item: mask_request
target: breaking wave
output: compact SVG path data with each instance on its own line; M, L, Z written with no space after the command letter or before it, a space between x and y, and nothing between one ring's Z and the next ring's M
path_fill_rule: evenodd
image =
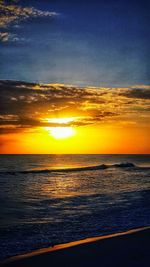
M18 173L23 174L31 173L35 174L46 173L51 173L66 172L64 173L71 172L76 172L87 171L104 170L110 168L125 168L129 170L130 169L150 169L150 167L140 167L131 162L126 162L124 163L118 163L110 165L104 164L93 166L80 167L70 168L51 169L42 169L38 170L34 169L33 170L15 171L6 171L0 172L0 174L4 174L5 173L14 175Z

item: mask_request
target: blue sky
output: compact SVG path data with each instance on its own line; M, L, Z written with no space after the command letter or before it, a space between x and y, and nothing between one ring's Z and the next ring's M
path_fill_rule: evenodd
M32 0L28 1L7 1L0 0L1 15L0 34L0 79L20 80L49 83L58 83L73 84L82 86L86 85L101 86L124 86L140 84L149 84L149 39L149 30L148 15L150 6L149 1L120 0L90 1L48 0L36 1ZM11 22L12 13L14 18ZM10 2L12 3L10 9Z

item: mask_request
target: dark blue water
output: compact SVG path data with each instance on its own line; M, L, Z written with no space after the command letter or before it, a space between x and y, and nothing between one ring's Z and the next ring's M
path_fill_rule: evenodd
M150 225L150 196L149 192L150 180L150 155L0 155L0 204L1 208L0 219L0 255L1 259L9 257L18 254L25 253L38 248L46 247L51 245L80 239L88 237L123 231L132 228Z

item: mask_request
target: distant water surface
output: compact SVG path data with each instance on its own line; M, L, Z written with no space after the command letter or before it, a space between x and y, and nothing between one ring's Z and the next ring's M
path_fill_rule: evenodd
M28 252L35 249L49 246L53 244L63 243L88 237L123 231L132 228L150 225L150 214L149 210L150 196L149 192L150 180L150 155L0 155L0 206L1 210L0 217L0 255L1 259L10 257L14 255Z

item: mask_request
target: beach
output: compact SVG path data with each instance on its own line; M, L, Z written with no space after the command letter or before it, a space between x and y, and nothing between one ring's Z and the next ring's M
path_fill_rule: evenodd
M110 266L119 267L144 267L149 266L149 241L150 227L143 227L145 228L136 229L125 232L104 236L89 238L83 240L72 242L65 244L53 246L48 248L42 249L26 254L10 258L1 264L1 266L20 267L35 267L48 266L55 267L59 266L64 267L88 267L95 267L99 266L106 267Z

